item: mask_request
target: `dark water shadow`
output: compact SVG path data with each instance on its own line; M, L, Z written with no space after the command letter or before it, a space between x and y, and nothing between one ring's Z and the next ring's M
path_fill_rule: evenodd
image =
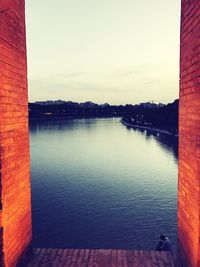
M148 131L143 129L139 129L139 128L136 129L126 126L127 130L132 131L132 130L138 132L139 132L144 135L147 140L153 138L154 138L162 149L166 152L166 151L172 154L176 163L178 164L178 137L176 136L171 135L163 133L157 133L152 131Z
M85 126L88 130L94 127L96 123L96 120L94 119L62 119L58 118L60 119L50 119L30 120L29 123L29 130L30 130L32 134L36 133L39 131L49 131L50 128L51 130L52 131L60 131L71 130L76 128L84 124L84 128Z

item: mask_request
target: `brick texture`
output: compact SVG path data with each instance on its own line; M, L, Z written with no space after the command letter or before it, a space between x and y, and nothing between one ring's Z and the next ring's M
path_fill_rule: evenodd
M179 174L178 197L178 249L182 258L182 262L181 266L194 267L200 266L200 236L199 232L200 222L200 141L200 0L182 0L181 31L181 46L180 69L180 81L179 136Z
M28 112L27 77L26 47L25 30L25 5L24 0L0 0L0 228L0 246L1 266L15 266L23 253L30 244L32 235L31 222L30 175L29 145L28 128Z

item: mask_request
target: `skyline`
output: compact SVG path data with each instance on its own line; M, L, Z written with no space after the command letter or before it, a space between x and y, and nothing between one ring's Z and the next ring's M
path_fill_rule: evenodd
M91 101L97 103L124 104L128 103L133 104L149 101L166 103L171 102L178 97L179 79L179 47L180 1L168 1L152 0L150 4L143 0L139 1L127 0L125 5L121 0L103 0L97 4L90 0L85 0L84 4L79 0L72 1L60 0L59 5L52 1L27 1L26 11L27 25L27 42L29 89L29 102L61 99L79 102Z
M37 101L39 100L34 101L30 101L27 103L31 104L52 105L50 104L54 105L67 104L91 104L100 105L119 106L130 105L135 106L143 104L149 104L162 105L166 105L171 104L175 102L180 99L175 99L171 102L167 103L155 102L154 101L140 102L134 104L130 103L120 104L112 104L107 102L101 103L93 102L88 100L83 102L84 101L79 101L81 102L71 100L55 99L54 100L48 99L49 100L45 100Z

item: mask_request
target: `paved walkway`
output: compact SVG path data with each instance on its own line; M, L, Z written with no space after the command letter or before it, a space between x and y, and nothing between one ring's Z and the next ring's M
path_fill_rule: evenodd
M45 266L52 267L112 267L174 267L171 253L167 252L143 251L119 250L105 250L73 249L42 249L38 248L34 250L33 256L27 267L41 267Z

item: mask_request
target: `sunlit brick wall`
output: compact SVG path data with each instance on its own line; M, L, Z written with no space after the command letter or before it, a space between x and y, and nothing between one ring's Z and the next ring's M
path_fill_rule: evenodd
M181 65L180 74L180 98L179 139L179 183L178 202L179 206L178 211L178 240L179 252L182 256L183 261L181 266L185 265L189 267L200 266L200 241L199 237L200 217L200 136L200 0L182 0L182 11L181 34L181 56L180 61Z
M1 264L13 267L21 256L30 243L31 239L31 211L30 188L30 173L29 150L28 125L28 107L27 84L27 73L25 27L24 0L0 0L0 207L1 211L0 223L1 229L0 234Z

